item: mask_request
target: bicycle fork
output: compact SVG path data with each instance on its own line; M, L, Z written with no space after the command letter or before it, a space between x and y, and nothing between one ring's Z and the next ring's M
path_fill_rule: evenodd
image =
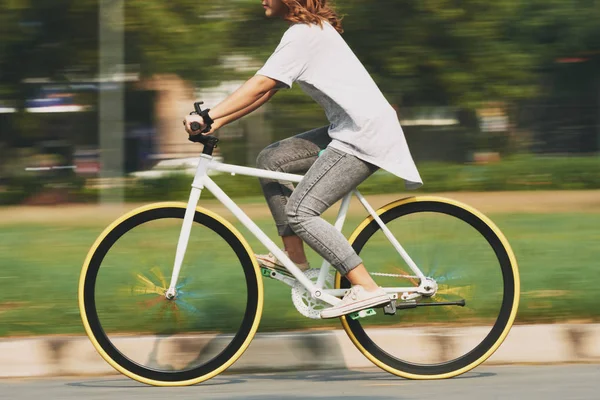
M204 188L203 181L204 176L206 176L208 168L208 163L212 160L212 156L201 154L200 159L192 186L178 242L170 285L164 296L169 300L175 299L176 293L176 286L179 275L187 248L197 205L201 195L202 189Z

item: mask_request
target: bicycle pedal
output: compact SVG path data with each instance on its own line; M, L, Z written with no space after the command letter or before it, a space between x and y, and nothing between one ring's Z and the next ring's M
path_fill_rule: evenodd
M375 309L370 309L360 310L360 311L349 314L350 318L354 320L356 320L360 318L365 318L367 317L376 315L376 313Z

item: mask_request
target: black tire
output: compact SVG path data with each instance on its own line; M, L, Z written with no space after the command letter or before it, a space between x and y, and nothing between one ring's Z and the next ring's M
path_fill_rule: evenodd
M153 238L146 233L155 232L167 239L167 234L161 231L168 228L174 231L180 228L184 217L186 205L181 203L159 203L137 209L121 217L104 231L90 250L82 269L79 288L79 299L80 311L86 332L97 351L110 365L128 377L147 384L159 386L179 386L196 384L211 378L222 372L235 362L248 347L258 328L263 306L263 292L262 279L251 249L239 232L223 218L209 211L198 208L195 214L193 230L200 231L209 237L209 245L202 249L188 247L188 251L201 251L209 257L216 251L217 240L223 240L221 253L228 254L227 262L232 271L239 271L237 282L232 280L221 285L239 285L239 292L246 291L239 301L241 306L237 313L239 319L230 326L231 335L213 333L211 344L218 342L221 347L209 355L209 359L195 360L200 364L191 366L186 365L177 370L169 363L169 368L162 369L144 360L154 358L143 356L143 362L129 357L122 344L116 345L120 331L112 325L121 323L125 325L145 316L136 315L136 309L124 316L112 316L124 311L117 299L105 309L102 301L112 295L103 295L102 290L114 289L114 296L124 295L124 304L142 304L146 307L147 301L140 302L137 297L129 303L125 295L138 296L142 291L144 296L153 296L152 303L160 302L160 318L164 318L164 309L173 310L169 316L181 317L182 312L192 308L191 315L196 318L198 310L183 301L181 309L174 306L155 289L146 291L134 290L134 286L127 286L126 292L117 286L121 283L109 283L111 279L130 285L127 275L134 275L138 270L126 273L120 270L128 267L141 268L147 257L146 253L156 248L158 258L165 252L165 278L171 272L175 251L161 251L162 237ZM161 333L144 336L158 347L161 342L171 349L175 343L179 346L199 346L198 341L188 336L191 332L203 332L202 321L184 322L187 330L175 336L172 321L165 328L169 336ZM129 248L139 251L129 262L114 263L110 267L105 263L119 258L120 241L128 244L131 237L136 238L136 232L141 232L148 247L144 249L136 249L137 242ZM219 303L211 297L212 317L204 320L207 324L214 324L215 316L222 312L224 321L228 318L227 311L219 309ZM192 271L196 277L201 273L204 279L210 279L211 271L208 267L203 270ZM236 296L222 289L214 298L221 302L226 296ZM198 256L193 264L202 267L204 259ZM143 331L145 324L137 328L123 328L130 333L137 329ZM209 294L190 298L201 298L206 304ZM149 264L142 267L154 270L158 267ZM154 349L153 357L158 357L158 349ZM210 290L210 286L203 282L202 287ZM115 331L115 335L106 332L109 328ZM102 286L97 282L100 273ZM202 351L210 347L205 343ZM216 260L221 263L224 256ZM144 343L140 338L137 345ZM159 229L151 230L155 225Z
M465 225L465 232L476 231L481 237L477 241L486 252L486 256L490 261L490 275L498 278L497 283L503 287L498 292L495 308L497 316L487 322L489 331L483 331L481 339L467 351L458 354L454 353L442 361L407 361L406 357L399 356L372 338L377 335L375 330L371 331L373 337L369 337L370 324L376 323L370 318L353 320L345 317L341 318L343 327L357 348L376 365L392 374L411 379L440 379L453 377L469 371L486 360L500 345L506 337L515 319L519 301L520 283L517 264L509 243L498 228L486 217L476 210L458 202L438 197L414 197L397 201L384 206L377 212L386 226L394 225L406 230L408 220L416 220L421 216L431 219L439 217L452 223L448 226L452 228ZM431 329L433 324L436 332L465 332L465 324L473 323L466 319L462 325L458 319L443 323L426 319L419 322L426 328L411 328L417 325L414 319L426 310L449 310L448 306L440 306L403 310L399 310L395 316L382 316L388 324L397 321L400 327L418 332L418 329ZM356 230L350 240L353 247L363 258L370 273L377 269L377 265L362 253L377 232L382 235L378 224L369 216ZM350 288L349 282L337 273L336 288ZM386 345L395 349L402 346L402 342L408 338L401 329L395 345ZM467 259L470 255L468 246L461 256ZM406 324L402 324L402 319L408 317L414 320ZM469 305L478 305L468 299L466 310ZM399 350L408 355L409 350ZM495 274L491 268L499 269ZM461 274L459 279L466 279ZM381 249L373 247L380 253ZM419 358L411 353L411 357ZM401 245L403 240L399 238Z

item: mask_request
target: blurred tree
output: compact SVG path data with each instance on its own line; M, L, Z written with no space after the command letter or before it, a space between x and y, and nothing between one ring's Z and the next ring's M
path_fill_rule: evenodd
M537 73L537 80L541 82L541 96L524 104L527 107L520 117L522 125L527 126L535 133L535 150L545 152L590 152L600 150L600 26L597 22L600 18L600 2L596 0L576 0L567 2L558 0L532 0L520 4L518 11L507 26L513 40L521 45L523 49L536 57Z
M484 102L501 100L505 101L530 96L534 93L535 87L533 80L534 58L505 34L504 25L512 16L519 4L517 0L501 0L492 2L481 0L438 0L404 1L384 0L378 2L379 7L373 8L363 0L353 0L349 3L355 7L346 22L348 41L365 60L366 65L371 67L384 88L391 88L393 96L399 104L436 104L475 107Z
M575 57L600 52L600 26L597 22L600 17L600 3L596 0L574 0L566 2L561 0L531 0L526 2L519 2L519 6L514 15L506 25L512 38L520 43L524 50L537 56L541 64L549 64L561 57Z
M494 102L509 105L539 96L548 78L544 72L552 70L551 66L557 58L588 54L599 49L600 35L600 8L597 0L576 0L569 2L561 0L535 0L524 2L516 0L421 0L417 1L381 0L346 0L337 2L339 13L344 16L345 39L370 72L390 101L400 107L429 106L453 106L464 109L475 109L485 103ZM253 0L239 0L241 10L238 14L245 23L235 25L237 30L231 44L243 51L251 51L258 59L265 60L275 47L286 25L279 22L265 20L262 11ZM321 115L309 100L303 100L293 91L275 97L272 118L279 120L284 129L297 130L309 126L308 122L320 121ZM564 82L574 93L581 94L580 85L572 82ZM590 73L578 79L590 83ZM294 107L294 114L287 113L288 107ZM600 75L600 68L588 68ZM286 125L282 118L290 120Z
M480 0L431 0L409 1L387 0L346 0L337 2L339 15L343 16L344 38L371 74L390 102L400 107L435 106L449 106L475 109L482 103L492 101L508 101L533 95L536 87L533 56L520 49L518 43L511 42L504 32L504 24L518 5L516 0L502 0L495 2ZM265 20L262 9L251 0L240 0L240 18L245 22L235 26L237 30L232 39L232 46L241 51L250 51L264 61L276 46L286 25L276 21ZM302 97L295 88L275 97L269 115L276 125L275 137L284 137L326 123L321 110L307 97Z
M45 123L41 115L22 112L26 100L39 96L39 84L25 83L32 78L41 78L57 83L93 80L98 74L99 18L100 3L108 13L120 3L125 5L125 27L109 26L101 29L125 30L125 72L140 73L141 79L157 74L172 74L201 85L211 85L231 75L220 63L220 58L227 52L231 4L206 0L173 0L169 1L147 0L126 0L122 3L111 0L60 0L44 1L22 0L0 0L0 100L15 102L19 113L11 116L11 125L3 124L3 131L10 125L10 132L1 132L0 137L0 148L26 145L32 139L43 135L40 125ZM89 94L83 101L87 104L93 104L95 97ZM90 130L89 135L94 134L95 130Z
M22 81L27 78L42 77L64 82L75 75L89 78L95 76L98 63L98 20L99 0L54 0L50 2L38 2L26 0L0 0L0 95L22 96ZM171 73L200 82L218 81L221 77L214 74L220 68L219 59L227 48L230 5L207 0L172 0L167 2L155 0L125 0L126 62L144 76L160 73ZM109 8L114 2L102 0L107 2Z
M600 38L600 8L597 0L533 0L525 2L514 0L377 0L338 0L340 14L344 16L345 38L366 66L391 102L400 106L445 105L473 108L489 100L509 102L536 95L542 68L557 58L598 50ZM226 71L219 61L224 54L235 52L250 54L259 61L264 61L276 46L287 25L266 18L258 0L228 0L223 2L204 0L126 0L126 62L145 77L158 73L171 73L205 86L236 76L232 71ZM25 78L45 77L64 82L73 77L88 77L96 75L98 60L98 1L113 2L109 0L55 0L48 2L25 0L0 0L0 98L10 97L24 100L26 96ZM322 112L312 101L294 89L276 96L270 117L276 120L287 119L287 125L296 132L325 122Z
M520 48L519 43L511 42L505 32L505 24L518 7L519 2L515 0L503 0L492 2L481 0L430 0L412 1L380 0L376 2L365 0L347 0L339 3L339 11L344 17L345 39L371 73L390 100L397 104L473 106L482 101L517 98L533 95L535 88L532 81L535 64L533 56ZM243 13L248 21L239 28L237 37L241 38L242 31L251 34L243 36L244 40L233 41L235 45L253 49L258 56L265 57L271 51L285 26L278 29L269 29L271 22L265 22L260 11L250 2L246 2Z

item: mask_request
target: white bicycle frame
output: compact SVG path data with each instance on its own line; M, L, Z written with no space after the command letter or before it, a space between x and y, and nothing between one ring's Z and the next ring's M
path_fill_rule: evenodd
M347 289L324 289L325 281L329 273L330 264L324 259L316 284L306 277L303 273L286 255L209 176L208 171L213 170L227 173L299 183L304 176L220 163L213 160L212 156L201 154L193 182L177 247L172 278L166 295L169 299L176 295L176 285L187 247L195 212L202 190L206 188L264 245L311 294L315 298L323 301L331 305L337 304ZM420 285L411 287L392 287L383 289L389 294L391 299L396 299L398 293L426 294L430 289L426 287L426 278L401 245L392 234L379 217L376 212L358 190L354 190L343 198L339 212L334 225L337 230L342 230L349 207L352 194L356 195L362 205L378 224L384 234L406 263L420 281Z

